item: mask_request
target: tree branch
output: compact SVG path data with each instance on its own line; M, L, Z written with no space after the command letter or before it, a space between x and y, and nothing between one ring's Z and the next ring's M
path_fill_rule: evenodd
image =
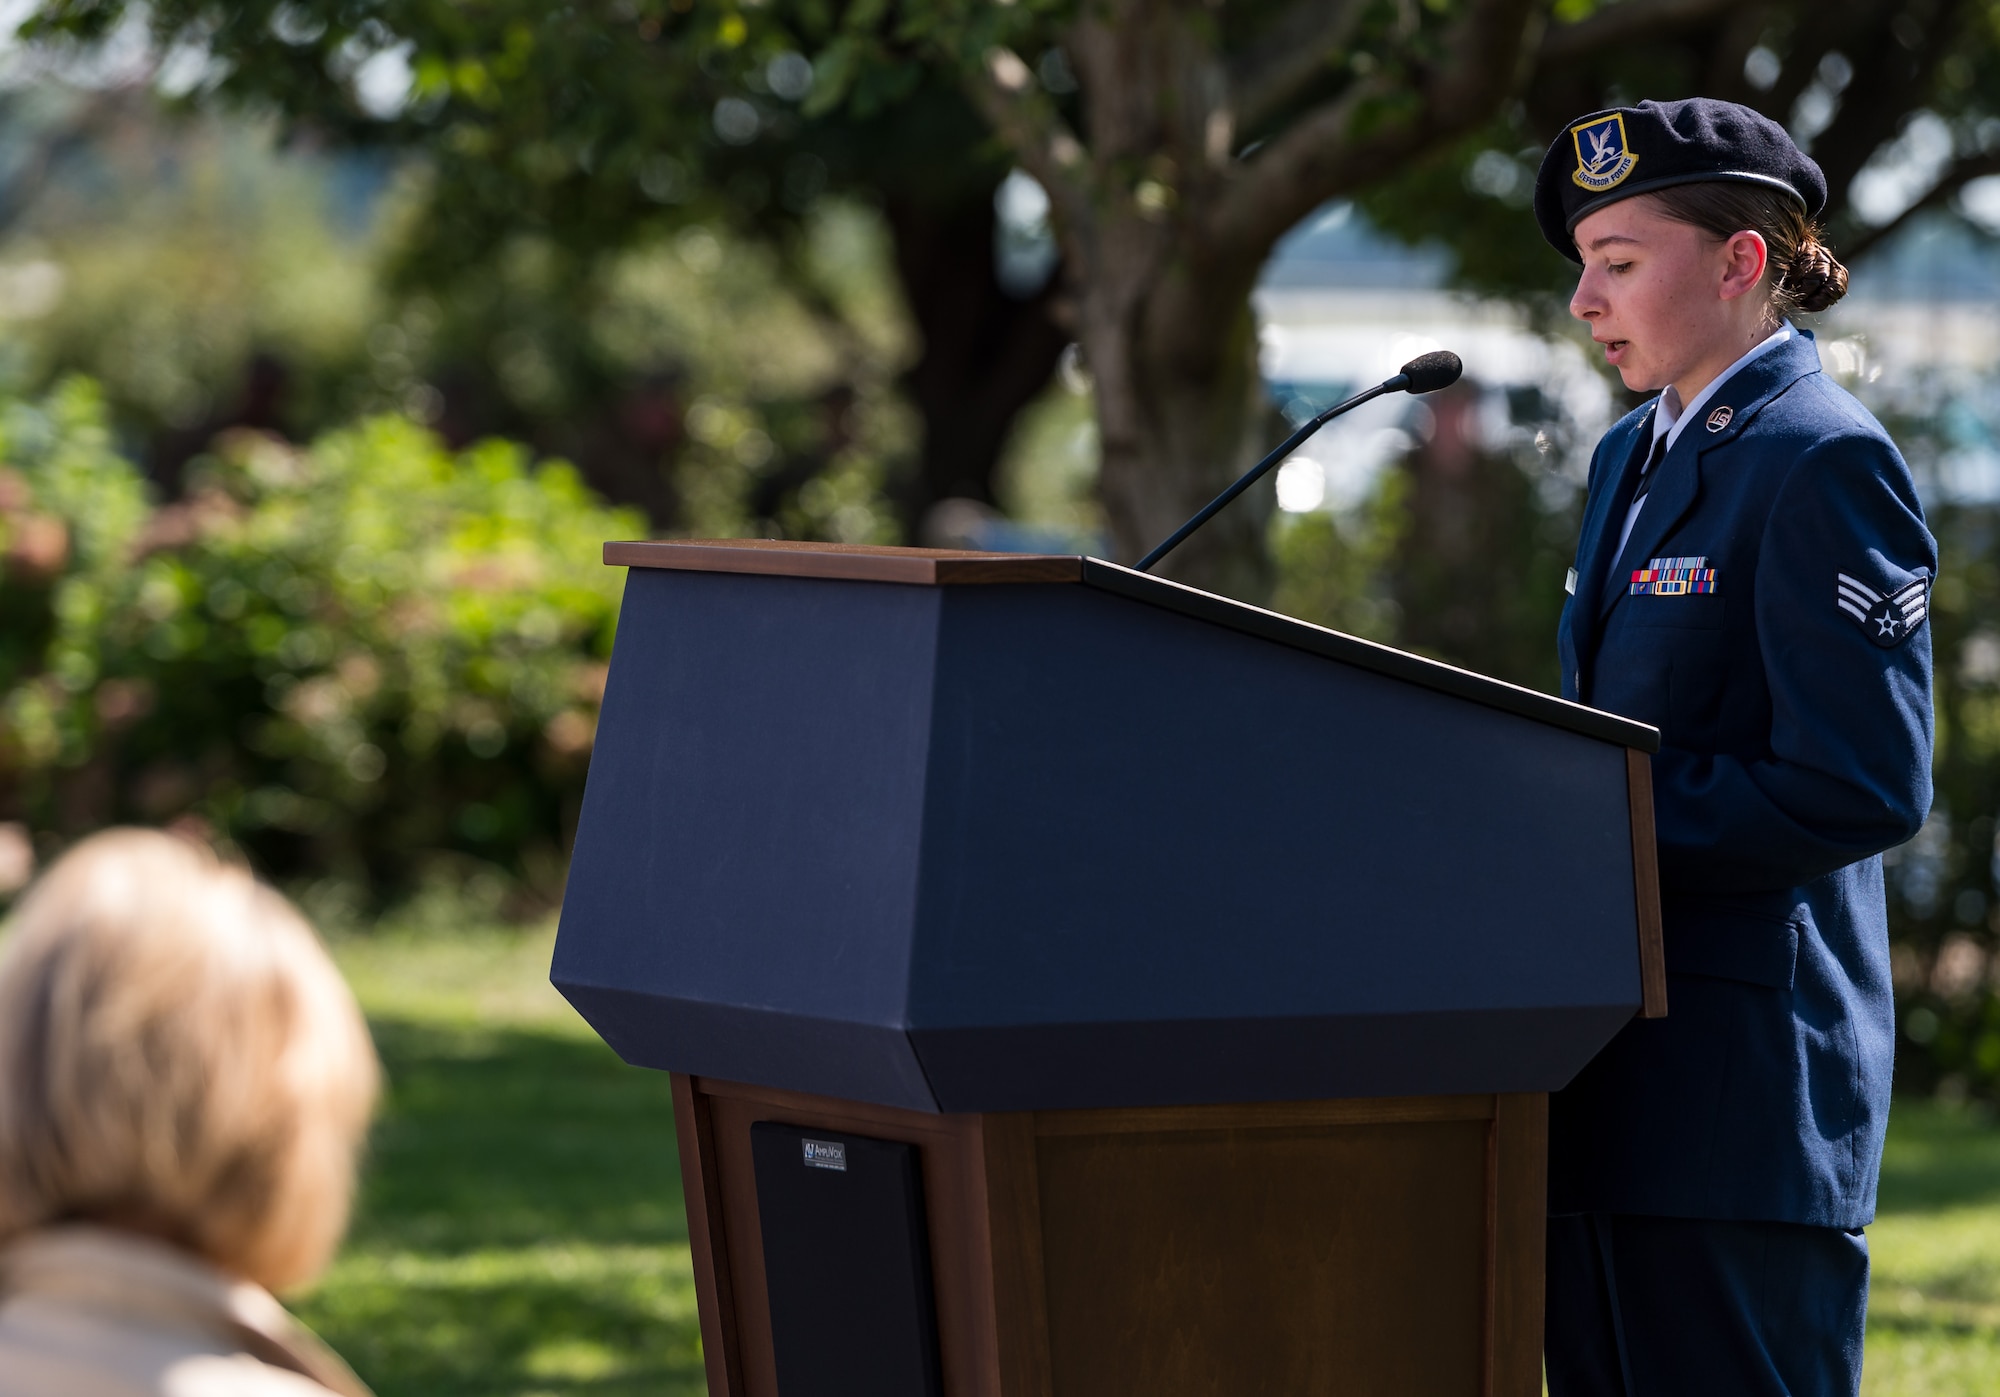
M1446 37L1444 64L1416 83L1421 110L1406 118L1391 118L1360 136L1352 131L1357 117L1370 106L1409 93L1408 83L1382 78L1364 82L1306 114L1268 144L1227 186L1209 223L1208 234L1223 254L1261 257L1286 230L1327 199L1400 171L1408 162L1486 123L1513 90L1539 0L1474 0Z
M1544 34L1536 56L1536 65L1569 65L1605 50L1701 24L1738 7L1740 0L1623 0L1576 22L1551 26Z
M1773 23L1775 11L1766 5L1748 5L1723 18L1715 28L1713 44L1708 60L1708 75L1703 89L1706 95L1755 107L1760 94L1750 83L1744 71L1749 54L1758 46Z
M1087 160L1084 148L1048 96L1039 90L1026 64L1009 49L990 49L984 62L966 75L966 89L971 100L1018 162L1046 190L1058 214L1055 226L1082 229L1092 213Z
M1848 17L1841 15L1813 24L1803 24L1795 28L1788 51L1784 54L1778 76L1771 88L1759 95L1751 105L1768 117L1781 123L1787 121L1802 95L1816 80L1819 67L1830 52L1849 52L1854 43L1856 31Z
M1227 65L1227 82L1239 132L1249 130L1293 98L1316 77L1324 73L1329 57L1345 45L1366 8L1366 0L1299 0L1267 29L1260 37Z
M1970 183L1981 178L2000 174L2000 151L1964 156L1954 162L1932 188L1908 207L1887 222L1867 229L1858 236L1844 240L1846 245L1838 250L1844 261L1853 262L1891 237L1918 214L1937 207L1956 195Z
M1811 152L1827 178L1830 209L1843 206L1853 179L1884 143L1894 138L1905 119L1934 90L1933 78L1940 63L1954 49L1963 46L1967 6L1964 0L1943 0L1927 18L1923 38L1915 50L1905 48L1895 37L1891 22L1897 12L1888 9L1877 15L1873 29L1862 32L1850 50L1854 74L1842 94L1832 122L1815 138Z

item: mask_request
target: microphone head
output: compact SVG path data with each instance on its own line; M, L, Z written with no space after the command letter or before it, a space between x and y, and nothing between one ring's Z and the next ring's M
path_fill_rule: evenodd
M1457 355L1448 351L1440 350L1423 354L1402 366L1401 374L1408 379L1406 391L1412 394L1430 393L1449 386L1457 381L1462 373L1462 363Z

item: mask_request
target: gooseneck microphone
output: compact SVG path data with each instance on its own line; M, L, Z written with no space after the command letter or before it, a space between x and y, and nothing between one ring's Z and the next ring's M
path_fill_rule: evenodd
M1403 390L1415 395L1433 392L1455 383L1461 377L1462 365L1458 355L1443 350L1426 353L1406 363L1396 376L1328 409L1311 419L1238 479L1136 564L1138 571L1146 572L1332 419L1379 396Z

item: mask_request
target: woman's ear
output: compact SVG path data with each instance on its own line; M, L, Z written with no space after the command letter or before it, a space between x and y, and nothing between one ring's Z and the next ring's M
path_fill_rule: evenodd
M1756 231L1744 230L1731 235L1723 244L1723 274L1718 293L1723 300L1737 299L1755 290L1762 281L1768 264L1768 250L1764 238Z

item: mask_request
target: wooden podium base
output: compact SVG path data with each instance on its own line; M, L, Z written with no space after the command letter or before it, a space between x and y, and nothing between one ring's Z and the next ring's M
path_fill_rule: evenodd
M933 1115L673 1074L673 1092L711 1397L778 1397L751 1145L751 1124L766 1121L909 1143L920 1147L944 1389L952 1397L1301 1397L1320 1393L1489 1397L1533 1397L1540 1392L1547 1100L1541 1093L969 1115Z

